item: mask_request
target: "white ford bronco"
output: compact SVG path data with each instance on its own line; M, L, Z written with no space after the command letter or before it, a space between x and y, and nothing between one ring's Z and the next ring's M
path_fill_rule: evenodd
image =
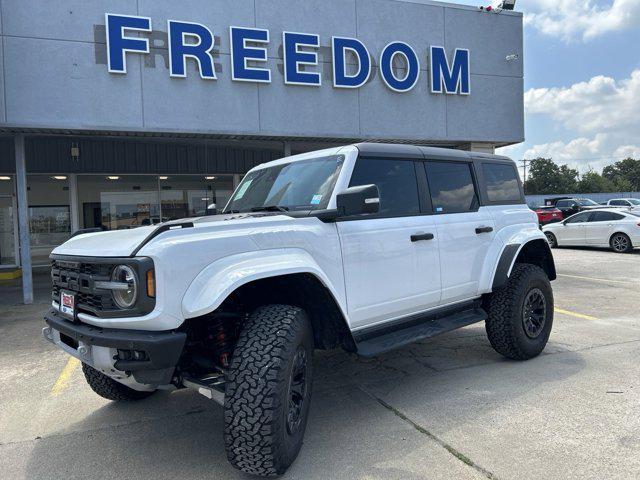
M311 399L313 350L339 348L367 357L482 321L493 349L509 359L526 360L536 356L546 347L554 314L551 282L556 276L552 254L534 213L527 207L516 167L510 159L493 155L405 145L359 144L288 157L249 170L221 214L117 231L78 234L52 252L52 307L45 317L44 337L82 362L86 382L98 394L113 401L141 400L161 389L192 388L223 405L226 454L233 466L245 472L263 475L283 474L296 457L302 444Z

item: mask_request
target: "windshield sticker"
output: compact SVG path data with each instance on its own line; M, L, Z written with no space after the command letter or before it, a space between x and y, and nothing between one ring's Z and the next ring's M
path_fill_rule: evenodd
M318 194L313 196L311 201L311 205L319 205L321 202L323 195L320 195Z
M236 194L234 198L234 200L239 200L243 197L247 190L250 186L253 180L252 178L241 185Z
M442 207L437 207L436 210L437 213L440 213L444 211L444 208Z

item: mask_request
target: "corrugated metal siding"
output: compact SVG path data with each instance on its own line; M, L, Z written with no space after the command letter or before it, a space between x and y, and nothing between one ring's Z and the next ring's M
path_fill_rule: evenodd
M195 174L210 173L225 174L244 173L254 166L277 158L281 156L277 151L239 148L214 145L207 141L167 142L74 137L28 137L26 141L27 173L139 173ZM13 138L0 138L0 172L13 172L15 168L13 149ZM80 150L80 159L72 160L70 153L73 143L78 143Z

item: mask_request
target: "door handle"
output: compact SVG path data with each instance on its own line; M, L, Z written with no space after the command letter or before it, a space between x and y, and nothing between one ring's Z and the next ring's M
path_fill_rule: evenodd
M479 227L475 229L476 234L490 233L493 232L493 228L491 227Z
M411 238L411 242L426 241L433 240L435 236L431 233L420 233L422 234L417 234L411 235L410 240Z

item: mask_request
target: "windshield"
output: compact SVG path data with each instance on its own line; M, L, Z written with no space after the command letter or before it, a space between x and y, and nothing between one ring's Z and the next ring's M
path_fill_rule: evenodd
M580 206L598 206L599 204L594 201L590 199L578 199L577 202Z
M627 199L628 203L629 202L633 205L640 205L640 200L638 199Z
M230 213L269 210L278 211L307 210L326 209L344 160L344 155L333 155L288 163L257 170L246 175L223 213Z

